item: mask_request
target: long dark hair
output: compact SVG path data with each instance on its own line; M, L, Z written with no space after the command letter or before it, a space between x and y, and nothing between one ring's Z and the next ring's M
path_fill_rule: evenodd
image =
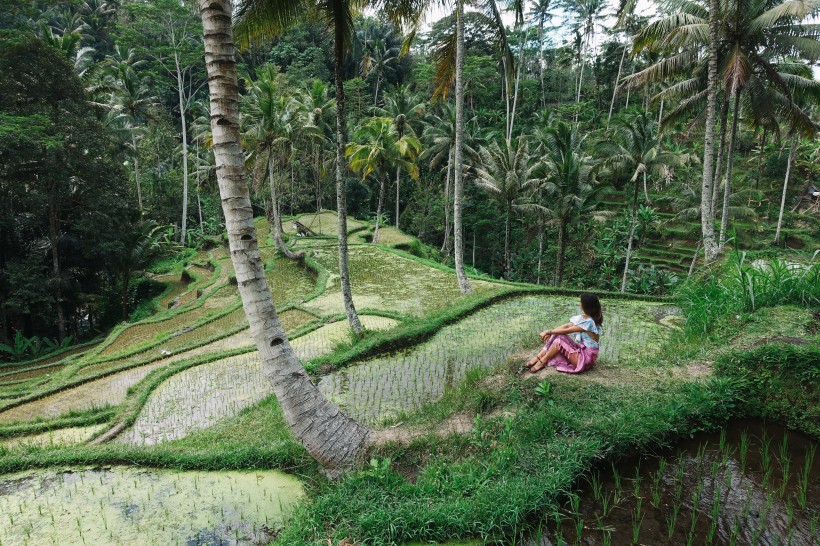
M589 293L585 293L580 296L581 307L585 314L592 318L599 327L603 324L603 316L600 302L597 296Z

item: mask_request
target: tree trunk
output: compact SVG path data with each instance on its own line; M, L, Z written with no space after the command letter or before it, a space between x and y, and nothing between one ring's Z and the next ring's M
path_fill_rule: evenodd
M539 17L538 30L539 54L539 70L541 98L541 105L542 111L546 109L544 70L543 45L544 28L543 27L543 20Z
M182 215L181 234L180 241L183 246L186 245L187 213L188 203L188 153L186 112L184 96L184 85L182 72L176 51L174 55L177 77L178 93L181 123L182 143L183 175L183 200Z
M797 135L793 134L784 182L778 219L774 241L775 245L780 242L780 235L788 187L793 163L798 141Z
M712 261L718 256L718 247L715 240L714 223L710 213L712 209L712 193L714 173L713 167L714 151L714 132L717 91L718 59L719 0L710 0L709 9L709 48L708 71L708 86L704 146L704 153L701 198L701 222L704 253L707 263Z
M59 257L59 214L57 205L54 203L52 198L49 203L49 235L52 258L52 273L55 284L55 294L57 318L58 335L60 343L66 337L66 331L65 316L62 301L62 288L61 269Z
M399 228L400 201L400 169L398 166L396 169L396 199L395 226L398 231Z
M143 204L141 190L141 184L139 174L139 161L138 154L137 141L135 136L132 132L132 145L134 149L134 153L133 157L134 163L135 180L138 204L139 209L142 214L143 208Z
M630 228L626 257L620 290L621 293L625 292L627 278L632 251L632 246L636 227L637 213L638 189L638 184L636 179L634 186Z
M452 224L450 220L451 196L451 180L453 153L451 152L448 156L447 171L445 182L444 204L445 222L444 240L441 250L442 253L449 258L452 249L451 238L451 234Z
M723 205L719 238L719 249L722 250L725 244L728 225L729 201L733 171L733 155L737 134L737 130L739 115L739 98L740 92L739 88L735 87L734 94L734 106L732 126L727 153L727 163L726 178L724 188Z
M344 153L346 137L345 121L344 72L344 31L341 24L335 24L334 29L334 74L336 97L337 127L336 152L336 186L338 229L338 240L340 271L340 282L346 314L350 325L355 335L361 335L363 328L353 302L350 280L348 253L346 196L345 177L347 166L346 158ZM348 14L342 0L331 0L334 21L342 21Z
M269 182L271 197L271 202L272 216L270 229L274 240L275 245L282 255L289 259L296 260L304 258L304 252L293 253L286 244L284 239L275 180L273 169L273 161L272 157L273 153L270 152L268 162Z
M556 265L556 285L560 287L563 281L564 267L564 261L566 242L566 224L562 221L559 227L558 238L557 260Z
M724 100L721 108L720 119L721 124L719 142L713 181L712 200L712 208L710 212L713 223L716 216L716 211L715 209L718 197L718 192L720 185L720 177L722 176L723 160L725 152L729 103L729 100Z
M613 89L613 93L610 106L607 122L607 128L609 125L613 112L614 108L614 104L618 95L619 87L623 65L627 49L627 43L623 47L622 56L620 60L617 74Z
M464 123L464 78L463 74L465 50L464 37L464 0L456 0L457 22L456 70L455 83L456 126L454 160L454 210L455 266L459 288L463 294L470 293L472 289L464 269L462 215L462 203L464 186L463 159Z
M508 203L506 212L505 229L505 240L504 253L505 267L504 265L505 273L505 279L510 280L511 264L510 242L511 230L512 208L512 203Z
M379 237L379 231L385 193L386 183L384 179L380 179L380 185L379 196L377 206L376 222L374 231L373 236L372 243L378 243Z
M766 142L767 136L767 127L764 126L763 131L761 136L760 149L760 153L758 159L758 174L755 186L756 190L758 188L763 176L763 169L764 165L763 158L763 153Z
M581 94L581 90L582 86L584 69L585 65L585 60L582 58L579 77L578 84L576 99L576 109L574 118L574 122L577 123L579 116L579 109Z
M523 40L520 47L518 65L516 68L516 72L512 105L508 127L507 138L506 138L508 145L511 139L514 125L520 79L521 77L521 73L524 57L524 50L528 35L528 31L524 31Z
M260 258L244 167L244 155L240 143L238 91L231 23L232 7L230 0L200 0L199 5L203 23L205 55L211 101L211 124L218 179L233 263L244 308L267 377L273 387L288 425L307 450L333 477L357 463L369 434L369 430L340 412L336 406L325 399L304 370L293 352L277 316L265 276L264 268Z
M538 259L537 266L537 279L536 284L540 284L542 267L543 248L544 242L544 231L545 227L543 221L539 221L539 232L538 236L539 240Z
M322 203L321 190L319 148L318 144L314 144L314 165L315 175L316 193L316 197L317 215L321 216ZM319 221L321 222L321 218Z

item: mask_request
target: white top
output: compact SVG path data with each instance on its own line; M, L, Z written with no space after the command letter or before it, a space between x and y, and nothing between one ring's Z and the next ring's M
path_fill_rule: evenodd
M584 315L577 315L570 318L570 322L574 325L581 327L584 331L578 332L570 334L577 343L586 347L598 349L600 344L591 338L587 332L591 332L600 336L602 333L602 327L596 324L592 318Z

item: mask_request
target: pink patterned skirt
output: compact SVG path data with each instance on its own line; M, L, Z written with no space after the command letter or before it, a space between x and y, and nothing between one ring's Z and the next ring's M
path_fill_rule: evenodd
M570 336L563 334L559 335L553 334L547 341L545 345L545 349L549 349L553 344L558 344L559 351L546 365L556 367L557 371L568 373L581 373L587 371L593 367L597 358L598 348L588 348L575 342ZM577 355L577 364L573 364L569 359L570 354Z

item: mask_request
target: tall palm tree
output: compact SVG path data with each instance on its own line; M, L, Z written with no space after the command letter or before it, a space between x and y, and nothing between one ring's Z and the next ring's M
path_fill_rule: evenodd
M139 77L136 71L145 62L136 59L133 49L124 54L116 45L114 55L108 57L105 78L111 83L105 87L111 88L110 103L110 109L118 114L122 115L131 129L131 140L130 151L134 166L135 181L139 210L143 211L143 204L139 165L139 152L138 143L141 132L141 127L149 116L150 109L155 105L156 99L150 92L149 87Z
M320 2L309 0L241 0L235 15L237 29L241 43L246 44L252 39L279 34L303 18L309 17L324 20L333 33L334 77L336 108L336 165L335 172L337 207L337 225L340 271L340 283L345 309L351 328L356 335L360 335L363 329L352 298L348 260L347 219L345 176L347 165L345 160L346 130L344 83L344 62L353 42L353 16L356 11L367 6L383 13L387 20L399 24L406 22L418 24L424 4L421 0L417 2L388 2L384 0L375 0L356 2L352 0L327 0Z
M568 228L583 218L595 219L601 217L597 212L598 205L608 187L596 180L595 169L596 165L590 157L584 154L581 148L582 140L579 136L576 127L564 122L557 123L540 131L537 136L539 145L536 155L542 157L539 176L542 180L543 189L548 201L542 205L550 211L551 222L558 228L558 242L554 282L559 286L563 283L566 247L568 242Z
M749 0L733 0L723 3L712 0L707 7L697 2L678 1L673 7L674 13L647 26L636 36L636 50L647 48L660 51L671 51L670 55L630 78L632 83L657 81L686 74L686 78L665 90L664 96L686 96L685 100L665 118L671 119L697 108L706 97L706 140L702 196L703 213L702 226L707 259L714 259L720 247L714 236L715 191L707 193L704 186L709 185L710 191L719 174L714 167L713 146L718 80L719 75L729 99L735 106L727 155L720 243L725 241L733 163L732 156L741 104L740 94L747 93L747 104L758 118L769 119L769 125L775 124L777 118L786 120L790 125L806 128L812 125L805 113L792 105L792 94L797 91L813 90L820 93L820 86L809 78L805 78L787 58L796 56L811 60L820 55L820 28L816 25L804 25L803 21L820 11L820 5L812 1L768 0L757 2ZM708 50L704 71L702 51L705 46ZM721 163L722 153L716 162Z
M665 167L682 164L684 159L680 154L664 151L654 117L645 112L624 118L613 130L606 141L602 143L602 154L605 159L603 164L631 174L630 181L634 187L631 203L631 215L626 257L620 291L625 292L627 278L637 223L638 197L640 184L638 179L642 179L644 188L646 189L648 175L663 175Z
M279 201L274 171L275 158L278 150L282 148L285 139L283 125L287 124L291 117L291 101L284 95L285 91L277 81L278 69L271 65L266 65L257 70L257 80L245 77L245 87L248 91L242 98L242 102L245 107L243 112L244 138L245 145L251 152L248 159L253 166L254 189L260 186L259 180L267 172L271 197L270 224L271 232L277 249L288 259L301 259L304 253L295 253L285 244L279 209Z
M303 118L304 141L310 145L310 153L313 159L314 178L316 197L317 215L321 212L323 191L322 185L323 167L324 163L322 157L324 146L330 142L332 132L331 123L336 110L336 100L329 97L329 87L317 78L303 90L295 99L296 104Z
M456 45L455 68L455 127L453 160L454 172L454 242L455 266L459 288L464 295L473 291L464 268L462 206L464 186L464 138L465 134L464 93L464 63L465 59L464 26L464 0L456 0Z
M395 65L399 58L399 53L398 49L390 44L391 32L386 36L380 36L369 42L365 45L365 50L361 62L361 72L364 77L374 76L375 81L374 102L374 107L379 105L379 92L382 82L386 81L388 77L395 73Z
M278 319L265 276L264 266L260 258L245 170L245 159L241 144L238 87L232 25L233 7L230 0L199 0L199 7L203 23L205 53L211 104L211 123L214 153L220 167L217 172L231 251L239 289L252 334L255 340L266 374L273 387L288 425L310 454L333 476L355 464L369 436L369 429L346 416L322 395L299 362ZM288 4L280 7L280 17L270 20L270 24L282 23L301 14L300 5Z
M384 106L376 109L378 115L392 118L399 139L407 133L416 137L420 134L421 124L425 112L426 102L422 101L419 96L411 92L406 86L398 85L391 92L384 94ZM395 228L399 229L400 195L400 167L396 165L396 193Z
M347 146L346 154L350 159L350 166L353 171L361 173L363 179L373 173L379 181L379 194L375 227L373 235L373 243L378 243L379 231L387 178L391 167L407 170L415 180L418 176L418 167L414 161L421 149L420 141L412 134L400 135L391 118L383 117L374 117L364 120L354 133L355 141Z
M509 280L511 272L511 256L510 245L513 210L525 189L533 182L532 174L538 166L531 161L528 143L525 138L521 137L504 142L502 146L497 141L487 147L482 146L479 151L480 162L481 166L476 168L478 186L488 191L492 197L496 199L504 210L505 220L504 266L505 278Z

